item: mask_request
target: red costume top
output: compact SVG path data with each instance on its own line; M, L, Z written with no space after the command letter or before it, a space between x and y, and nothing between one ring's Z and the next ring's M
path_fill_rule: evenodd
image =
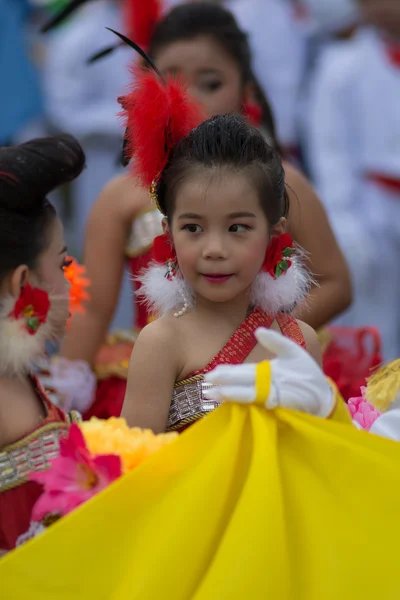
M242 323L223 347L217 354L204 368L189 375L183 380L176 383L169 412L167 430L181 432L191 424L218 407L218 403L204 398L203 389L211 385L204 383L204 375L222 364L242 364L257 344L255 333L259 327L270 328L276 319L283 335L305 348L305 340L297 321L291 316L280 313L276 317L268 315L259 309L254 309Z

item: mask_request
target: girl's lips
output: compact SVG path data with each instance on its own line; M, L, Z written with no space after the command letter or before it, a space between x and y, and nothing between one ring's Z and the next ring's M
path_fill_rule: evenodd
M218 275L203 274L204 278L211 283L224 283L228 281L232 276L233 275L228 275L216 274Z

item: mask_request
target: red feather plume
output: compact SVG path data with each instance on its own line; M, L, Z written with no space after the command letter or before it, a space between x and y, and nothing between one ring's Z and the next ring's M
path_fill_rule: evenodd
M204 120L203 112L199 105L189 96L186 86L175 77L167 76L165 83L155 72L133 67L134 81L131 91L119 100L124 110L120 113L124 120L127 131L127 141L126 152L128 156L134 157L133 166L135 175L139 177L143 186L148 187L165 166L172 148Z
M162 14L162 4L161 0L124 0L123 9L123 13L125 25L126 35L142 48L147 51L156 25L160 21Z

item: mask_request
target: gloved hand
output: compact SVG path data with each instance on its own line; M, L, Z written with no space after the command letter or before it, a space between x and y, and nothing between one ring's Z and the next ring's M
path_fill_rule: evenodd
M379 436L394 440L400 442L400 408L395 408L389 410L378 417L372 425L369 432Z
M53 391L57 397L56 404L66 412L73 410L79 411L82 414L88 410L94 400L96 385L96 378L89 365L84 361L79 360L73 361L60 357L55 357L46 367L46 373L39 373L38 377L43 387Z
M334 393L320 368L311 356L301 347L277 332L260 327L255 334L259 344L277 357L259 364L221 365L205 376L205 381L216 386L204 392L208 399L222 402L227 401L243 403L262 403L268 410L279 406L296 410L322 417L330 416L335 404Z

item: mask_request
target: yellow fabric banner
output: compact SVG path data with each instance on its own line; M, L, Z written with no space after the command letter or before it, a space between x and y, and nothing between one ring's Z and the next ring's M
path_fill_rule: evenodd
M260 407L225 404L154 455L145 463L37 538L0 560L0 597L9 600L81 600L96 599L119 600L345 600L370 599L399 600L400 482L400 445L356 430L351 426L281 409L270 413Z

